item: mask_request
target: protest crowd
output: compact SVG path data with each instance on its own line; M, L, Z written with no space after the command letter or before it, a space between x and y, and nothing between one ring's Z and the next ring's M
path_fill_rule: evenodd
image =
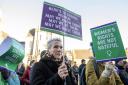
M64 60L67 59L67 56L63 56L62 42L61 39L57 38L54 38L47 42L48 46L48 48L46 52L42 51L41 57L39 61L37 62L34 60L30 61L30 64L26 67L25 67L23 62L21 61L15 69L9 69L3 66L0 66L1 81L1 85L4 85L7 83L7 85L65 85L63 84L70 85L112 85L128 85L128 62L125 60L127 59L122 59L113 61L101 62L97 62L95 57L91 56L89 60L86 65L86 60L84 59L81 60L81 65L78 67L75 61L72 65L71 62L71 60ZM3 84L2 84L2 80L5 83Z
M39 54L33 56L33 52L34 52L33 48L34 44L34 37L29 41L27 41L29 53L26 56L31 58L27 60L27 64L23 61L26 57L25 50L26 48L20 42L15 39L11 37L6 33L4 31L0 30L0 85L128 85L128 64L125 52L123 47L120 52L119 47L123 45L117 43L121 41L120 37L117 42L117 40L114 34L115 32L118 33L114 28L107 30L106 29L103 24L103 26L101 26L103 30L99 32L94 30L94 28L91 29L92 37L92 41L90 45L90 46L92 50L93 56L90 56L87 60L86 58L81 59L81 63L79 66L77 61L71 60L67 58L69 58L65 53L63 47L63 43L62 39L57 37L49 39L46 44L47 44L47 49L39 51ZM34 36L36 31L37 30L33 29L28 32L28 36ZM107 34L108 36L108 32L112 36L99 38L99 36ZM115 27L116 22L105 25L109 27L109 24L110 24ZM114 53L113 55L111 49L115 49ZM101 53L101 50L106 50L108 51L102 51ZM76 32L74 30L74 36ZM110 43L106 45L105 44L105 43ZM78 35L80 34L77 31ZM35 58L38 56L38 59Z

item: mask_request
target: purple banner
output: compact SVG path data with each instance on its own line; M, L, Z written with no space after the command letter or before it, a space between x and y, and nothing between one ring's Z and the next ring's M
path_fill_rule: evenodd
M82 35L81 20L81 16L70 11L66 9L56 5L45 2L44 3L44 4L42 16L41 26L41 30L43 30L59 34L64 35L75 38L82 40Z

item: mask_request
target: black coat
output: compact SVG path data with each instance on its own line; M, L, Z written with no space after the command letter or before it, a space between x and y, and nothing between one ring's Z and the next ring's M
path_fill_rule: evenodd
M65 84L65 80L62 80L59 76L57 72L58 72L58 70L59 64L56 62L52 60L47 58L44 58L39 61L40 62L35 63L35 65L33 67L30 76L31 74L30 83L32 85L65 85L64 82ZM66 77L66 85L76 85L72 76L71 78L71 74L72 75L69 71L69 76Z
M128 74L125 70L123 66L121 66L117 65L118 69L117 71L118 71L120 78L124 84L124 85L128 85Z
M86 85L86 80L85 75L86 67L85 69L86 65L85 64L81 64L79 67L79 78L80 80L79 81L80 85Z
M79 67L79 76L80 76L83 68L85 68L85 64L81 64Z

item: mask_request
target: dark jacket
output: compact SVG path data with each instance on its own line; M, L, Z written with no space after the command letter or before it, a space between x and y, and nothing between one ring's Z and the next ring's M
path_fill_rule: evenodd
M23 63L19 69L18 70L18 66L16 71L20 78L21 77L22 77L25 70L25 67Z
M30 83L32 85L65 85L64 82L65 84L65 81L66 81L66 84L66 85L71 85L76 85L73 79L74 78L70 76L72 75L69 71L69 76L67 76L65 80L62 80L59 76L57 72L58 72L58 68L60 64L56 62L49 58L44 58L39 61L40 62L35 63L35 64L32 69Z
M79 80L80 84L78 85L86 85L86 76L85 72L86 72L85 68L83 68L80 75L80 82Z
M81 64L79 67L79 77L81 75L82 69L86 67L85 64Z
M118 72L121 79L124 84L124 85L128 85L128 74L125 70L123 66L121 66L117 65L118 69Z

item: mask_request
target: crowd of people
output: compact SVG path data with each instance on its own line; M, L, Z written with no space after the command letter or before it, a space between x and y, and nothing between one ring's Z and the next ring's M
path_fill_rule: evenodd
M34 60L30 61L30 63L25 69L25 65L22 63L20 63L15 71L12 71L2 66L0 66L0 76L2 76L2 79L6 81L7 83L7 85L128 85L128 64L126 60L119 60L112 62L113 61L105 62L96 62L96 61L95 57L90 57L89 61L86 64L86 60L84 59L81 60L81 64L78 68L76 61L75 63L74 61L72 66L71 63L72 61L67 59L67 56L63 56L63 48L61 39L57 38L54 38L47 42L48 47L47 50L41 52L41 59L37 62Z

